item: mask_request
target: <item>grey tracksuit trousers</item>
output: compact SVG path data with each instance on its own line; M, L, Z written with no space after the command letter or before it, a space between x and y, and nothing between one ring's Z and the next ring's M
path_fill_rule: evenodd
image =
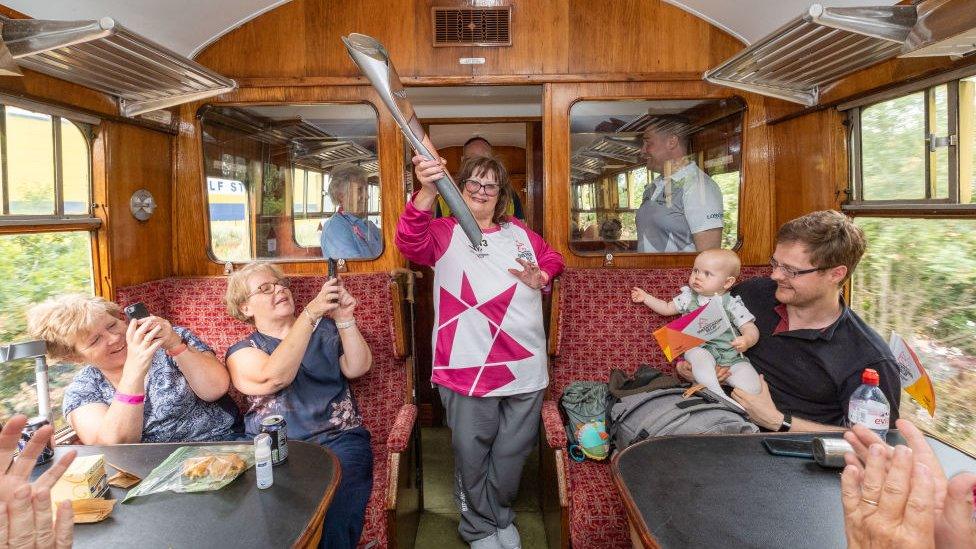
M455 496L461 515L458 533L468 543L489 536L511 524L516 516L511 508L516 497L524 463L537 440L544 390L523 394L500 397L469 397L438 386L441 399L446 411L447 422L452 431L452 443L455 461Z

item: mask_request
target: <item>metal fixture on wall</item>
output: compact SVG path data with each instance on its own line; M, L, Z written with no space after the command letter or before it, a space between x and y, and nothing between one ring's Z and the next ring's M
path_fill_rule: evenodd
M133 193L130 199L130 211L135 219L142 221L147 221L153 214L157 206L153 196L150 192L144 189L139 189Z

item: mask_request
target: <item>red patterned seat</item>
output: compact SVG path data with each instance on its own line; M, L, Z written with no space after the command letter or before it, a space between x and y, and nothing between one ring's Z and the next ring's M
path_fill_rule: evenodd
M631 302L630 289L637 286L658 297L667 299L677 294L681 286L687 284L689 268L664 269L568 269L561 275L553 309L553 372L549 399L557 398L568 384L581 380L607 381L611 369L618 368L633 372L640 363L647 363L668 372L672 371L651 333L667 321L645 306ZM608 463L590 462L578 463L568 459L565 451L566 437L555 400L546 400L543 409L543 420L546 439L565 473L566 495L562 498L569 506L561 510L568 532L562 532L563 546L570 545L575 549L622 549L632 547L624 509L610 476ZM744 267L740 280L769 274L769 267Z
M381 548L396 546L396 527L395 523L398 484L415 484L413 479L401 479L398 465L412 440L416 411L409 388L412 381L411 361L397 352L393 292L399 291L387 273L344 274L342 281L359 302L356 313L357 323L370 346L374 361L370 372L351 383L367 428L371 432L374 457L374 482L360 545ZM186 277L157 280L117 290L117 302L123 306L138 301L145 303L150 312L167 318L175 325L187 327L211 346L222 361L227 348L252 332L254 327L227 316L223 300L226 289L226 277ZM292 277L292 290L299 309L312 299L325 280L324 276ZM405 465L402 475L412 477L412 472Z

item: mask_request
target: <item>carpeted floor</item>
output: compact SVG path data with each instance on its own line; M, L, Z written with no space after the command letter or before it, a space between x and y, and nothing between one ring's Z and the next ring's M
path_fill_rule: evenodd
M453 495L453 455L450 443L450 431L447 427L422 428L421 435L425 508L420 520L416 543L417 549L463 549L467 546L457 533L458 515ZM517 514L516 523L521 535L523 549L541 549L547 546L539 500L539 453L535 449L527 460L515 509Z

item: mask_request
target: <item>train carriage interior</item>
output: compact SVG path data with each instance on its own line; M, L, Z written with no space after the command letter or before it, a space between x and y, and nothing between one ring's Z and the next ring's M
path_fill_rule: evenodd
M97 0L0 0L0 423L24 414L30 430L51 423L58 460L71 448L119 470L156 476L185 443L217 440L246 449L245 471L227 486L202 488L177 470L176 493L137 496L111 485L112 510L85 525L73 500L77 546L217 546L558 548L831 546L852 543L838 469L817 469L813 459L821 440L797 433L851 425L849 399L869 358L839 353L807 397L800 382L783 389L758 357L765 338L784 340L806 282L838 274L830 294L841 315L797 338L829 344L839 323L855 318L877 353L891 414L919 427L947 473L976 469L976 1L971 0L532 0L217 0L165 2ZM751 427L712 446L710 435L656 436L599 454L620 433L605 396L594 443L574 424L562 397L584 382L608 383L614 370L687 381L673 352L714 303L687 278L713 248L738 258L734 282L750 289L775 280L773 325L754 312L741 324L728 304L716 308L733 335L757 339L735 352L757 366L774 420L760 419L761 404L726 404ZM821 265L807 240L782 236L781 226L828 209L867 242L862 257ZM769 467L787 475L766 486L753 464L708 495L727 460L774 459L757 441L780 430L811 456L802 466L781 459ZM273 443L274 486L258 490L252 444ZM837 422L783 407L787 397L840 411ZM806 524L785 494L795 489L829 525ZM448 179L423 174L418 143L438 154ZM128 350L100 353L94 309L113 321L103 336ZM192 429L216 428L227 417L227 430L217 438L177 438ZM192 400L210 416L161 417ZM122 322L123 307L143 303L151 319ZM282 447L265 421L286 421L291 447ZM798 350L778 359L796 369L812 358ZM71 314L41 304L87 303ZM695 307L677 307L686 290ZM783 255L799 242L801 256Z

